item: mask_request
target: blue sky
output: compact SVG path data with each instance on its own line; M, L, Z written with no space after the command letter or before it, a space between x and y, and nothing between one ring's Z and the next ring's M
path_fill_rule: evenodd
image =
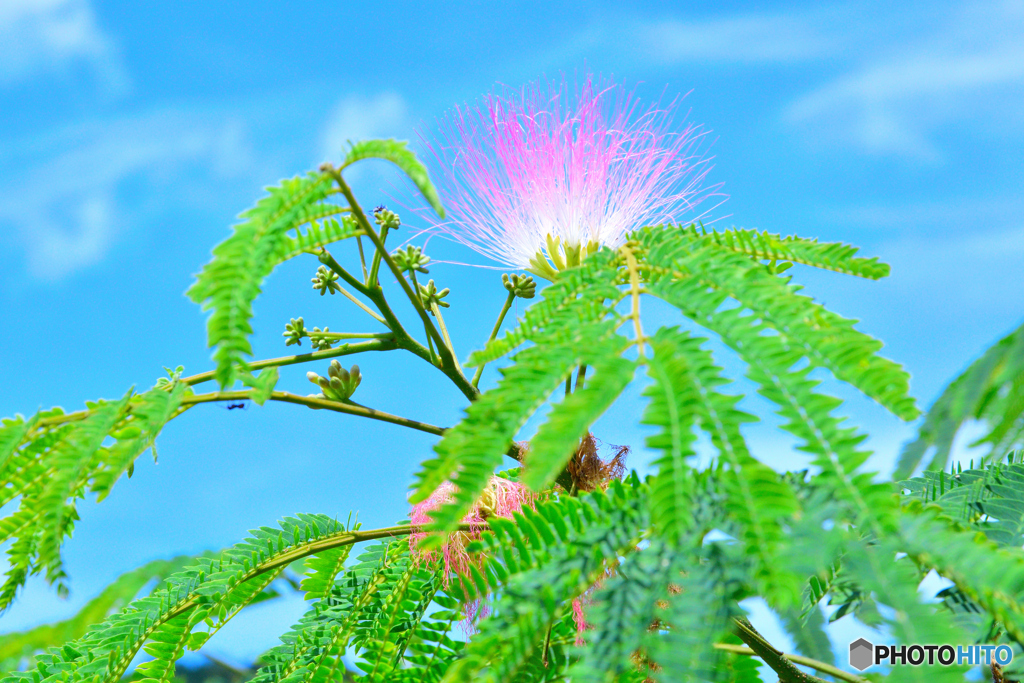
M223 2L164 5L76 0L7 0L0 4L0 303L6 333L0 341L0 415L57 404L73 410L90 398L119 396L130 386L149 387L167 364L195 372L209 368L203 314L181 294L239 212L254 202L263 186L339 157L344 140L432 132L435 120L456 103L473 102L500 82L511 86L588 69L630 84L647 100L684 93L688 119L712 129L714 168L708 178L731 197L716 213L722 224L852 242L893 265L893 276L880 284L797 270L809 292L886 342L886 353L909 367L914 394L926 405L978 352L1024 319L1024 195L1024 3L716 3L714 12L655 2L471 3L305 3L290 7ZM405 515L405 492L432 439L391 427L277 405L244 411L194 410L168 427L160 441L160 465L144 464L99 507L88 501L66 555L74 594L62 602L37 582L0 622L0 630L17 629L68 614L117 574L150 559L229 545L250 528L300 510L345 516L352 508L368 526L387 524ZM315 297L307 284L316 263L288 263L269 279L256 309L256 356L285 354L280 332L290 316L337 331L370 329L339 299ZM388 356L360 361L366 379L357 398L370 405L444 426L458 419L461 397L413 360ZM437 265L430 274L453 290L448 318L463 357L485 338L504 296L494 271ZM871 433L877 468L887 469L912 429L846 389L851 417ZM297 612L295 601L262 607L256 638L229 633L209 646L240 661L261 651ZM355 178L364 206L406 197L400 177L372 163ZM618 406L630 417L598 424L605 441L637 446L635 465L643 466L642 433L628 425L641 406L635 391ZM788 440L763 429L751 437L758 455L779 465L796 464ZM434 240L430 252L437 259L483 263L474 253ZM309 393L301 369L283 375L281 387Z

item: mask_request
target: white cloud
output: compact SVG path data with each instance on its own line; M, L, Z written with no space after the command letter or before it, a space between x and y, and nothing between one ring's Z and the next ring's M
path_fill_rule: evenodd
M788 15L743 15L729 18L694 21L665 20L642 24L637 32L637 44L646 45L647 54L654 60L667 63L724 61L729 62L785 62L808 59L836 47L835 41L825 34L813 18Z
M0 4L0 86L20 83L44 73L61 71L76 63L82 63L91 68L106 88L113 91L122 90L127 84L127 76L113 43L100 29L89 0L3 0Z
M0 161L0 171L13 178L6 190L0 191L0 229L14 228L15 240L23 246L30 275L54 282L80 269L101 261L121 233L129 229L135 205L175 192L185 199L193 190L171 185L172 181L195 183L198 176L202 183L246 172L252 157L242 124L210 116L171 111L165 111L108 122L75 126L45 138L27 141ZM118 194L127 182L148 182L156 188L144 200L123 198ZM23 160L45 159L17 177L8 169L24 168Z
M1018 117L1024 102L1024 2L973 5L950 15L934 32L895 42L886 49L865 55L861 65L791 103L784 118L817 134L853 145L868 153L901 155L932 161L942 160L942 149L935 139L937 131L952 123L981 128L1008 115ZM1005 124L996 124L1003 131Z
M321 160L339 160L348 141L353 142L369 138L392 137L408 137L411 127L407 104L402 96L397 93L389 91L370 97L355 95L347 96L339 101L327 118L321 133L319 153Z

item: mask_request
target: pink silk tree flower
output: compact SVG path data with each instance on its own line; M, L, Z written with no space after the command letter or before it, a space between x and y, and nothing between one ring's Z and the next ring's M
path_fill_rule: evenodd
M511 519L514 513L521 511L524 506L534 507L536 495L520 483L492 475L489 484L479 499L461 522L470 526L470 530L453 532L444 542L441 549L445 569L443 583L446 589L450 584L451 576L468 574L471 559L465 548L472 541L480 538L488 517L495 516ZM413 506L410 515L411 526L422 528L430 523L430 513L453 501L456 488L452 482L445 481L425 500ZM434 559L433 551L425 553L418 548L419 541L428 534L422 531L417 531L409 535L410 550L415 559Z
M688 125L677 133L671 126L676 103L662 109L655 106L642 110L633 95L617 84L601 85L588 76L574 93L563 83L536 84L521 91L488 96L479 108L456 108L441 124L440 136L431 149L441 197L447 211L447 221L433 220L434 231L457 241L503 265L526 270L553 281L559 270L575 265L602 246L619 247L629 232L649 224L699 218L692 215L694 207L718 188L701 188L710 165L697 149L705 134L699 126Z
M449 588L452 576L458 577L468 574L472 559L465 547L472 541L480 538L488 517L495 516L510 519L525 506L534 507L537 496L521 484L500 477L492 476L488 486L468 514L463 518L462 523L470 525L470 531L455 531L445 540L441 550L444 567L442 582L445 589ZM445 481L425 500L413 506L410 515L411 524L415 527L423 527L430 523L429 513L452 501L456 486L449 481ZM473 634L475 619L487 616L488 608L477 599L465 606L463 628L467 636ZM435 559L433 551L425 553L418 548L419 541L426 536L426 532L418 531L409 535L410 551L415 561Z

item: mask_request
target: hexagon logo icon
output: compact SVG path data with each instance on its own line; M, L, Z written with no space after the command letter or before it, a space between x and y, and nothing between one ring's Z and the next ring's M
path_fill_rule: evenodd
M849 644L849 661L851 666L859 671L863 671L873 664L873 644L863 638L861 638Z

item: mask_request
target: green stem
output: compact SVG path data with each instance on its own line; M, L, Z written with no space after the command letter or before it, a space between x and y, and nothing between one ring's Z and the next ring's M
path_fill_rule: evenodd
M587 367L585 364L581 364L578 369L576 378L574 391L579 391L583 386L586 375Z
M440 310L440 307L435 303L431 304L431 308L439 324L442 335L447 346L451 353L456 368L461 375L462 369L458 361L457 356Z
M368 282L369 280L367 269L365 261L364 250L361 239L361 235L356 235L356 238L361 265L362 270L364 278L364 282Z
M745 617L734 618L735 631L739 638L778 675L780 683L826 683L824 680L799 670L790 658L770 644L752 625Z
M430 352L432 361L433 363L436 353L433 347L433 342L428 329L424 326L425 335L428 342L428 348ZM409 271L414 291L419 292L419 286L416 278L415 269ZM476 385L474 382L474 388Z
M503 322L505 316L510 309L515 297L514 291L510 291L502 308L492 331L485 346L495 339ZM472 380L473 387L477 387L483 372L484 367L486 363L479 365Z
M572 374L571 369L565 381L565 396L568 397L572 392Z
M369 315L383 324L390 327L383 317L378 314L361 302L357 298L342 287L339 286L339 291Z
M275 391L271 393L270 400L278 401L318 408L364 417L407 427L435 435L442 435L446 429L440 427L383 412L350 402L338 402L330 399L296 395L286 392ZM246 400L251 396L253 390L227 391L193 395L182 397L182 407L201 403Z
M324 338L333 340L352 339L391 339L395 336L391 332L381 333L346 333L320 332L317 336Z
M380 250L376 250L374 254L370 271L368 282L368 286L372 287L377 284L378 274L381 258L381 254ZM386 240L388 233L388 229L386 226L382 226L380 236L381 245L386 244Z
M424 324L425 328L437 344L441 363L440 369L445 373L471 402L478 397L479 393L462 373L457 361L451 351L445 346L440 334L429 318L417 292L413 292L408 281L386 250L380 238L370 225L366 217L340 172L329 163L320 166L321 171L329 173L336 181L349 204L353 214L375 246L384 261L396 278ZM428 350L414 340L403 330L392 328L396 335L396 343L405 348L404 344L408 343L411 351L430 361ZM378 284L366 294L378 307L386 319L398 321L393 314L381 307L382 303L386 306L381 288Z
M345 531L307 543L275 556L266 562L255 567L242 577L239 582L247 581L257 576L279 569L305 557L332 549L362 542L384 538L406 536L417 529L409 524L389 527L363 531L359 530ZM164 623L190 611L199 605L199 595L181 603L162 618ZM479 531L480 525L462 524L457 528L461 531Z
M249 364L250 370L257 370L269 367L278 367L350 355L367 351L388 351L398 348L393 339L392 333L386 333L386 337L382 336L371 341L352 344L345 344L337 348L326 350L256 361ZM192 386L214 379L215 371L208 371L180 379L181 383ZM59 417L67 418L70 414ZM88 411L82 411L83 416Z
M783 654L782 656L796 664L809 667L838 679L852 683L868 683L868 679L856 675L837 668L824 662L795 654ZM715 643L712 648L732 653L749 656L758 656L756 652L747 646L729 644Z
M331 174L341 189L352 210L353 214L362 226L366 234L374 243L381 257L391 270L399 282L411 302L439 346L443 344L443 340L430 320L417 293L413 292L397 265L386 251L377 234L372 228L346 182L339 171L329 164L324 164L321 169Z
M321 252L317 255L320 262L327 266L344 280L357 291L365 296L368 296L368 287L361 283L350 274L339 264L325 247L321 247Z
M326 265L365 296L370 296L370 290L359 283L343 268L325 248L322 248L321 252L318 257L320 261ZM335 283L341 293L354 303L370 316L389 327L388 323L382 317L367 306L350 293L343 287Z

